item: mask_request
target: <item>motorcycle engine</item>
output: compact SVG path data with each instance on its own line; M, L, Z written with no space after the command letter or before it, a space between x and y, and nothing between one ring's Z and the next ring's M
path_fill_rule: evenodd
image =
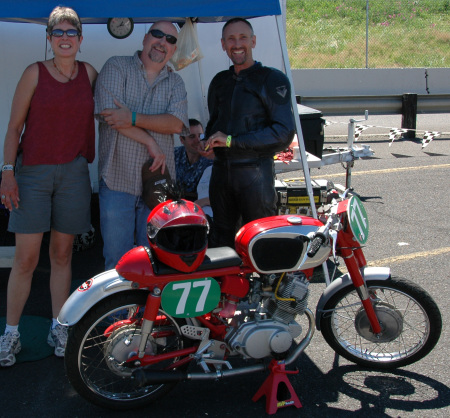
M225 338L231 349L239 353L245 358L252 358L257 359L267 357L271 355L287 353L293 342L294 338L298 337L302 333L302 328L295 320L296 315L303 314L307 306L308 292L308 282L305 276L301 273L288 273L279 287L277 297L274 301L271 297L264 304L264 309L268 314L266 319L260 319L257 315L254 321L249 321L242 324L236 329L233 329Z
M308 288L309 282L304 274L300 272L294 272L292 273L287 273L279 287L276 300L270 299L268 303L267 308L272 318L285 323L293 322L296 315L302 315L307 307L309 291Z

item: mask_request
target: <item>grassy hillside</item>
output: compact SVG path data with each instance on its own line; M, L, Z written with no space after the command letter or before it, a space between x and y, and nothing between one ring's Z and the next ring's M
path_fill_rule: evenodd
M368 50L368 68L415 67L450 67L450 0L369 0ZM292 68L366 68L366 0L287 0L287 44Z

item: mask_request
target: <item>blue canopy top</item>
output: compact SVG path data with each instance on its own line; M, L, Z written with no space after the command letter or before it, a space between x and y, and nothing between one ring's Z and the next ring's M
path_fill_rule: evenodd
M61 5L73 8L79 15L83 23L106 23L109 17L132 17L136 23L147 23L162 19L177 22L183 22L186 17L198 18L198 22L221 22L237 16L247 18L274 15L281 15L281 10L279 0L171 0L167 1L155 0L70 0L58 2L58 0L8 0L0 2L0 21L25 22L46 24L49 15L55 6Z

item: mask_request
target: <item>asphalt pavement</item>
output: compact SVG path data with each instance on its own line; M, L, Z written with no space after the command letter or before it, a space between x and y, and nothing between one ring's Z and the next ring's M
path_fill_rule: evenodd
M363 201L369 216L370 234L365 253L370 265L390 266L394 275L410 278L427 290L440 306L444 324L440 340L434 350L420 362L394 371L384 372L362 369L336 355L317 331L309 346L296 363L300 373L289 377L303 406L300 410L292 406L277 411L278 417L345 417L350 416L381 417L450 417L450 379L448 361L450 354L450 308L447 302L450 295L450 229L449 218L450 190L448 186L450 170L450 114L440 115L418 115L418 130L444 132L422 150L420 132L414 140L395 140L391 147L387 127L400 127L401 121L398 116L369 116L368 124L379 126L365 130L358 142L370 145L375 153L368 159L356 161L352 173L352 185ZM231 416L260 417L265 415L265 401L252 402L252 398L268 374L260 373L212 382L182 382L166 397L145 409L126 413L104 410L87 402L76 393L66 378L62 359L50 355L38 361L21 362L10 368L0 369L0 417L119 417L131 414L136 417L218 417ZM24 314L49 318L51 313L48 286L49 263L47 254L48 248L44 244L39 265L34 276L32 290ZM74 286L103 270L101 237L98 233L94 248L74 254L73 263ZM325 117L335 123L325 128L325 146L345 146L348 117ZM339 164L310 170L312 178L327 178L338 183L345 182L345 169ZM6 289L9 269L0 269L0 318L6 314ZM313 311L325 284L311 283L310 307ZM282 178L301 177L301 172L283 173ZM94 226L98 232L97 211L94 206Z

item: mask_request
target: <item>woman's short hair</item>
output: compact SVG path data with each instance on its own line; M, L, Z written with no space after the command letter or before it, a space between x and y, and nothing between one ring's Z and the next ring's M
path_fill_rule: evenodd
M54 26L62 22L66 21L75 27L78 31L81 36L82 32L82 24L80 19L77 13L72 9L68 7L58 6L54 8L49 17L47 27L47 33L49 34L53 31Z

